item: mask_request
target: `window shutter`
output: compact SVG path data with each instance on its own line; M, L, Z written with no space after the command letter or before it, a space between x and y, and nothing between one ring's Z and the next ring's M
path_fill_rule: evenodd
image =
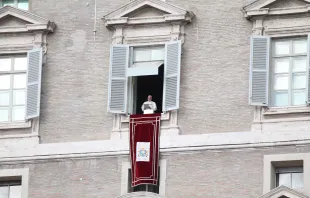
M172 42L166 43L165 48L165 55L164 76L164 84L163 105L163 111L166 111L175 110L179 108L179 100L180 80L181 58L181 41L174 41Z
M265 36L253 36L251 39L251 49L250 80L250 104L257 106L268 106L268 101L269 79L269 64L270 42L270 38Z
M310 34L308 34L308 49L307 54L308 52L308 59L307 57L308 63L308 93L307 104L310 105Z
M43 56L42 53L42 48L40 48L29 51L27 55L28 59L27 78L27 87L26 108L26 119L29 119L34 118L39 116L40 112L40 108L41 86L41 82L42 64L42 60Z
M129 60L129 46L125 45L115 45L111 47L110 66L109 85L108 112L115 113L126 113L127 95L127 82L128 78L127 75L127 71Z

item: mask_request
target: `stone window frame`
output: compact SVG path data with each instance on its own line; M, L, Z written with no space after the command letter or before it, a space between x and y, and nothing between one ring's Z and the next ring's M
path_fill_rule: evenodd
M277 28L269 27L268 29L264 29L263 24L263 19L257 19L254 23L253 34L251 35L258 35L269 36L271 40L276 39L283 39L291 37L291 38L305 36L303 37L308 37L308 34L310 30L310 27L301 27L297 29L285 27L281 28ZM265 122L264 117L265 116L270 116L272 119L272 116L282 115L286 115L300 113L310 113L310 111L309 106L305 105L306 106L302 106L276 107L271 107L273 106L265 107L257 106L255 107L254 116L254 120L253 124L257 124L259 125ZM277 122L290 121L289 119L283 118L282 119L278 119L270 121L271 122ZM269 93L271 92L271 88L270 86L268 91ZM269 66L269 70L273 69ZM270 66L272 64L271 60L270 62ZM256 127L254 127L254 130L256 130ZM271 78L271 76L268 77ZM261 128L261 126L258 127Z
M166 159L161 159L160 161L159 159L160 173L160 179L159 184L160 182L159 191L159 195L164 197L165 196L166 188L167 167L167 163ZM129 161L123 161L122 163L122 167L121 184L121 195L125 195L128 194L128 176L128 171L131 167L131 162ZM130 193L129 194L133 194L131 193Z
M29 168L24 168L22 169L6 169L0 170L0 178L13 177L21 177L22 194L21 198L28 198L29 184Z
M263 160L264 164L263 173L263 193L265 194L271 191L276 188L276 177L275 168L274 164L281 165L286 166L284 167L294 166L296 162L301 161L302 161L303 166L304 180L304 186L303 191L309 194L310 192L310 154L306 153L298 153L296 154L285 154L269 155L265 155Z
M286 26L277 27L275 26L271 26L265 27L263 22L271 16L283 17L284 18L296 13L296 15L301 14L308 13L308 5L299 7L285 8L268 8L268 6L277 0L256 0L243 7L242 12L244 13L244 17L252 22L253 26L252 32L252 36L268 36L272 39L284 39L290 37L299 37L301 36L308 37L308 33L310 32L310 26L306 25L298 26L294 27L291 23ZM268 106L270 107L255 106L254 111L254 119L252 123L252 131L268 131L271 126L276 124L281 126L285 123L293 127L293 123L297 121L299 122L310 121L308 118L300 116L292 118L291 115L295 114L297 115L301 115L304 113L310 113L310 108L306 105L304 106L280 107L276 107ZM269 86L268 94L270 94L271 89ZM303 0L305 1L310 3L310 0ZM266 123L266 129L264 126ZM269 70L272 68L270 66Z
M170 41L175 41L180 40L183 45L185 34L184 28L187 23L191 22L194 17L194 13L190 12L161 0L133 0L125 6L122 6L103 17L106 27L113 31L112 44L124 44L134 47L162 45ZM111 135L111 139L122 139L128 137L129 128L123 128L123 125L129 124L129 116L122 114L114 114L113 119L113 127ZM161 120L167 122L168 120L168 126L161 126L161 135L165 135L172 136L180 134L180 129L177 122L178 110L174 110L162 114ZM164 14L159 16L137 17L127 15L138 10L146 7L144 6L149 6L169 14ZM137 35L137 29L129 30L133 27L145 27L150 29L151 35L145 36ZM161 31L154 31L154 27L159 30ZM166 32L169 26L169 33Z
M6 38L6 44L0 46L0 55L7 55L26 54L30 51L37 48L42 48L43 54L43 66L46 61L47 47L47 35L52 32L53 32L56 26L54 22L31 13L28 11L24 10L11 6L7 6L0 8L0 19L5 17L9 15L18 19L25 21L25 24L22 24L14 26L0 26L0 33L5 34L9 37ZM0 130L8 130L9 133L2 135L0 131L0 141L7 143L11 142L16 141L16 138L21 138L27 142L24 143L31 144L37 144L39 141L39 116L19 123L0 123ZM8 134L14 129L30 129L28 134ZM17 37L23 39L17 39L21 43L12 42L11 44L10 39L14 39Z

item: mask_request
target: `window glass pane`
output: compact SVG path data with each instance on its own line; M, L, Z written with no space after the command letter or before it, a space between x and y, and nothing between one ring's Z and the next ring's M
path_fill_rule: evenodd
M151 59L154 60L164 60L165 54L165 52L163 48L158 48L160 49L153 49L152 52L151 57L152 55Z
M289 67L290 63L289 59L275 59L275 73L288 73L289 71Z
M293 91L293 105L301 105L306 104L306 91L301 91L297 90L299 91Z
M294 75L293 78L293 88L296 89L306 88L306 75Z
M10 194L9 198L21 198L21 186L10 186Z
M0 198L8 198L8 194L9 190L8 187L5 186L3 187L4 186L0 187Z
M297 41L293 41L293 50L294 54L295 54L307 53L307 40L295 40Z
M297 58L293 59L293 72L301 72L306 71L307 65L307 58L305 57L301 57L303 58Z
M14 0L2 0L2 2L3 6L10 5L14 6Z
M26 10L28 10L28 0L18 0L18 8Z
M288 77L286 76L276 76L275 79L275 90L287 90L288 88Z
M286 92L276 92L275 95L275 106L279 106L277 107L284 106L288 106L288 93Z
M11 71L11 59L0 59L0 71Z
M134 60L135 62L144 61L150 61L151 59L151 51L149 50L145 50L139 49L141 50L135 50L134 53Z
M10 93L8 92L1 91L0 94L0 106L9 106L9 101Z
M7 108L0 108L0 122L5 122L9 121L9 109Z
M303 188L304 186L304 182L303 173L292 173L292 188L295 189Z
M27 91L23 90L14 90L13 93L13 104L16 105L24 105L25 103L26 94L25 92Z
M11 76L9 75L0 75L0 83L1 81L0 85L0 89L10 89L10 82Z
M25 107L21 106L23 107L18 106L17 107L13 107L12 112L12 120L15 121L21 121L25 120Z
M20 58L15 58L14 67L15 72L17 70L27 70L27 59L26 57L22 57Z
M279 174L279 182L278 180L279 186L283 186L281 185L291 188L291 173L282 173L284 174Z
M288 42L276 42L275 45L275 54L278 55L286 55L290 54L290 43Z
M26 75L24 74L16 74L18 75L14 75L14 83L13 87L16 88L25 88L26 86Z

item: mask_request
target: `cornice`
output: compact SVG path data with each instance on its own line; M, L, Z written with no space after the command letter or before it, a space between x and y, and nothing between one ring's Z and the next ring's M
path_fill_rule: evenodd
M290 133L276 132L271 133L253 132L242 132L226 133L212 134L190 135L184 135L162 136L160 139L160 149L161 155L171 155L171 153L193 152L211 150L244 149L266 148L268 147L287 146L310 145L310 135L309 131L305 131L301 132L294 132ZM3 143L0 147L0 163L9 163L21 161L24 162L46 160L79 159L96 158L100 158L104 156L116 156L129 155L129 146L128 139L121 139L119 140L110 140L98 141L80 142L58 143L30 145L31 146L23 145L18 146ZM17 138L15 141L19 141Z
M0 33L18 33L35 31L52 32L54 31L55 25L54 23L37 15L33 14L29 12L15 7L9 6L5 6L1 8L0 9L0 20L5 17L8 16L12 16L27 22L29 22L29 24L28 24L16 26L5 27L7 26L0 27Z
M112 27L121 25L124 26L136 25L145 24L153 24L164 23L175 22L184 23L191 22L194 16L194 14L176 6L167 3L159 0L137 0L129 3L110 13L102 18L105 23L106 27ZM145 6L149 6L169 14L164 14L161 16L139 17L128 17L127 15L137 10L145 8Z

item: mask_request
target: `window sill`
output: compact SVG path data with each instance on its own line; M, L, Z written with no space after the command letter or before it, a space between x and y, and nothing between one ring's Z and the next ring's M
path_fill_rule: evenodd
M28 121L24 122L14 122L0 123L0 129L14 129L27 128L31 128L31 121Z
M306 106L301 106L303 107L294 107L278 108L270 108L266 110L263 114L264 115L276 115L287 114L304 113L310 113L310 107Z
M165 112L167 113L161 113L161 120L170 120L170 112ZM131 116L127 115L121 115L121 122L124 123L129 123L129 117Z

